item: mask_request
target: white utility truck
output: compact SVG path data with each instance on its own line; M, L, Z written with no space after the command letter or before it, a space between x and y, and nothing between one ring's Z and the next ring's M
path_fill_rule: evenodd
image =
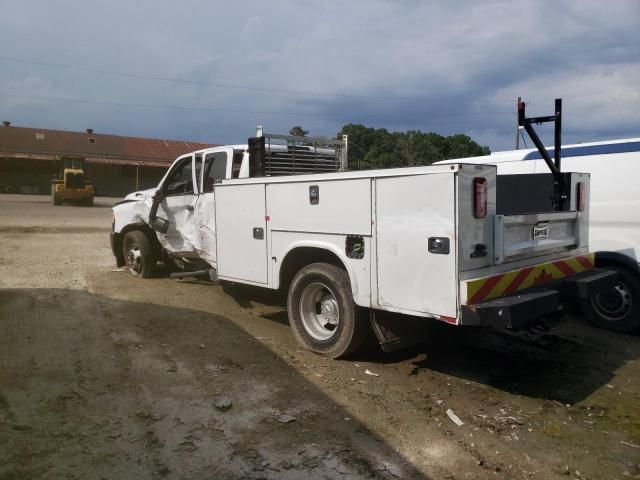
M637 184L640 179L640 138L628 139L561 146L561 155L564 168L589 173L591 177L590 198L589 241L590 249L595 255L595 266L618 272L618 279L612 288L596 293L590 298L582 302L582 308L586 317L596 326L622 332L631 332L640 329L640 189ZM511 177L515 175L544 173L547 168L538 149L524 149L515 151L496 152L488 156L465 158L465 162L476 164L496 164L499 184L508 184ZM444 161L437 164L449 164L453 161Z
M297 340L308 349L335 358L355 351L373 332L387 352L420 338L418 331L427 317L451 324L519 328L561 313L560 296L587 297L592 293L612 286L616 274L596 268L588 247L589 207L589 174L565 173L567 200L562 208L500 214L496 166L459 164L367 171L345 171L347 141L262 134L261 128L257 137L249 139L248 144L209 148L178 157L156 189L130 194L113 209L114 218L111 245L119 266L126 265L135 276L151 277L158 260L177 265L188 275L208 272L219 281L245 284L286 291L290 323ZM375 315L382 310L406 315Z

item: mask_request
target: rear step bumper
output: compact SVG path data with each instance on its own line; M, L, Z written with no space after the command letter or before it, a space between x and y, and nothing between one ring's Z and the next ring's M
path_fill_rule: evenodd
M470 306L463 306L461 325L506 327L512 329L523 328L541 319L558 317L562 314L561 303L561 298L588 298L591 294L613 287L617 277L617 272L601 269L595 269L569 276L557 281L546 283L543 288L530 288L513 295L494 299Z
M602 291L610 288L615 285L617 277L617 272L609 270L599 269L592 270L567 277L559 283L558 289L562 297L588 298L592 293ZM552 284L552 287L556 286Z

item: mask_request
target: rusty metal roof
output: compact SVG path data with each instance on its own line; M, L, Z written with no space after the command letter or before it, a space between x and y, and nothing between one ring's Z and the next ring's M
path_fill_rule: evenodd
M152 166L166 166L175 160L179 155L196 150L214 146L210 144L173 140L154 139L103 134L95 132L91 133L53 130L8 126L0 126L0 157L6 157L57 160L63 155L76 155L85 157L90 163L133 164Z

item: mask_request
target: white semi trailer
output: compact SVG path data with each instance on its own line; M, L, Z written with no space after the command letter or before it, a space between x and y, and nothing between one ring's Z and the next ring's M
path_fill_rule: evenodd
M567 200L563 208L502 214L498 201L496 166L458 163L447 165L368 171L342 171L346 163L346 141L259 134L246 144L205 149L179 157L155 189L131 194L113 209L114 218L111 245L119 266L126 265L135 276L150 277L158 261L178 264L182 270L208 271L220 281L239 283L286 291L289 319L297 340L306 348L334 358L357 350L372 329L385 350L391 350L419 338L420 319L431 318L453 325L487 325L516 329L561 313L561 296L588 298L593 292L612 287L616 274L594 268L594 257L589 252L589 174L565 173ZM406 315L375 315L382 310ZM511 194L516 204L520 193L515 188Z

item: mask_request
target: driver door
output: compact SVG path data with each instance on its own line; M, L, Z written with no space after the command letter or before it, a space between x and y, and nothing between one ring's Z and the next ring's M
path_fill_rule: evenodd
M196 254L197 231L194 224L194 210L197 197L196 187L201 163L195 162L194 155L190 154L183 157L176 163L165 179L163 198L158 208L158 216L165 218L170 222L166 234L158 233L157 237L163 247L171 253L179 253L183 256L192 256Z

